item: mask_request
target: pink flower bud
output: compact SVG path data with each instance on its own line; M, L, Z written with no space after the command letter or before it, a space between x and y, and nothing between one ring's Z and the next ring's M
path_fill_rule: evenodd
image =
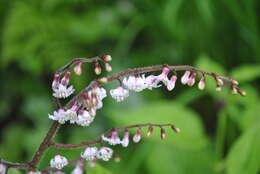
M136 132L136 133L133 138L133 141L136 143L140 142L141 138L142 130L139 128Z
M74 71L76 75L81 75L82 71L82 67L81 69L82 63L80 62L76 64L74 68Z
M167 85L167 89L170 91L174 89L177 78L176 74L175 76L174 74L168 82Z
M71 72L67 71L69 72L66 72L65 76L62 78L61 83L62 85L67 86L69 83L70 78L71 74Z
M99 64L100 63L95 63L95 69L94 70L97 75L100 75L101 73L101 68Z
M179 133L180 131L180 129L173 125L171 126L172 130L176 133Z
M197 73L193 72L189 79L187 83L189 87L190 86L193 86L195 82L196 74Z
M215 77L215 79L218 87L219 86L223 86L224 84L223 80L218 76Z
M103 55L99 57L103 59L103 60L108 62L112 60L112 57L109 55Z
M106 71L111 72L112 71L112 67L109 63L105 63L105 67Z
M121 143L123 147L127 147L129 143L129 138L130 134L129 131L126 130L122 141L121 142Z
M54 77L52 84L52 88L58 88L58 87L60 83L60 75L59 74L55 74Z
M238 91L241 96L246 96L247 93L245 92L247 91L239 90Z
M231 90L232 90L232 94L238 94L238 91L236 86L232 85Z
M203 90L205 87L205 78L206 77L202 76L198 84L198 88L201 90Z
M153 133L153 127L149 126L151 127L148 128L147 135L149 138Z
M185 83L186 85L189 80L190 72L191 71L186 71L182 77L181 79L181 83L185 85Z

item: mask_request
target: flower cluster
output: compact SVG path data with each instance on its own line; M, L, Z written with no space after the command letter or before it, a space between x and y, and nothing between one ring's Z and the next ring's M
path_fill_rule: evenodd
M96 110L102 108L103 105L102 100L107 96L106 93L106 89L102 88L95 87L94 89L83 95L83 103L81 104L78 103L73 105L70 109L64 110L65 109L60 109L52 114L53 115L49 114L49 118L53 120L57 121L61 124L63 124L68 121L72 124L76 123L77 124L81 126L89 126L89 125L94 119L96 114Z
M94 161L98 159L100 159L104 161L108 161L112 156L113 154L113 150L107 147L102 147L99 149L98 149L95 147L87 147L84 152L81 153L81 157L86 160L90 161Z
M59 170L63 168L64 166L68 165L68 161L66 157L60 155L56 155L52 160L51 158L50 165L53 169L54 168L59 169Z
M70 86L68 87L70 79L71 73L69 72L68 71L62 79L61 80L60 74L56 74L54 75L54 79L52 83L53 95L54 97L59 98L66 98L70 96L75 90L74 90L73 86Z

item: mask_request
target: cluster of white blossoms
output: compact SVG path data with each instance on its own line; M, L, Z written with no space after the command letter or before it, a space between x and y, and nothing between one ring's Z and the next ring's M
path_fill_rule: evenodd
M0 163L0 174L6 174L6 166L5 165Z
M77 124L81 126L89 126L89 124L93 122L94 119L96 114L96 110L102 108L103 104L102 100L107 96L106 93L106 89L102 88L95 87L95 88L84 95L83 104L84 102L84 107L88 109L83 109L83 105L81 104L74 104L71 108L66 110L66 112L64 109L60 109L52 114L53 115L49 114L49 118L53 120L57 121L61 124L63 124L68 121L72 124Z
M111 136L112 137L106 137L105 135L101 135L103 136L101 137L103 141L107 142L111 145L116 145L120 144L124 147L127 147L129 144L129 139L130 135L129 131L125 131L124 136L121 141L117 131L112 131ZM141 138L142 131L140 130L142 129L138 129L133 137L133 142L137 143L140 142Z
M68 161L66 157L60 155L56 155L52 160L51 158L50 165L53 169L54 168L59 169L59 170L66 166L67 164L68 166Z
M90 161L94 161L98 159L100 159L104 161L108 161L110 158L111 160L111 158L113 154L113 150L110 148L106 147L102 147L99 149L96 147L87 147L84 152L81 153L81 157L86 160Z
M69 84L69 80L71 75L70 71L69 73L68 71L62 79L60 79L60 74L56 74L54 75L54 79L52 83L53 95L54 97L59 98L66 98L70 96L75 90L74 90L73 86L68 86Z

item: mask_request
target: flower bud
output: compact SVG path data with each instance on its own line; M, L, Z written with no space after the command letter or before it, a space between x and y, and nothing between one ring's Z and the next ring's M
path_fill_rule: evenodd
M124 136L123 141L122 139L121 143L123 147L127 147L129 144L129 138L130 134L128 130L126 130Z
M69 84L69 80L71 75L71 72L67 71L69 72L66 72L65 76L62 78L61 83L62 85L67 86Z
M187 83L188 86L193 86L195 82L195 79L197 74L196 74L194 71L188 80Z
M59 74L55 74L54 77L52 84L52 88L58 88L58 87L60 83L60 75Z
M94 70L97 75L100 75L101 73L101 68L99 64L100 63L95 63L95 69Z
M82 67L81 69L82 63L80 62L76 64L74 68L74 71L76 75L81 75L82 71Z
M153 134L153 127L151 125L148 129L147 134L148 138L149 137Z
M191 71L185 71L185 72L181 79L181 83L185 85L185 83L186 85L189 80L190 72Z
M177 78L178 77L174 74L168 82L167 85L167 89L170 91L174 89Z
M222 89L222 87L218 85L216 87L216 91L221 91Z
M215 77L217 85L218 86L223 86L224 84L223 80L218 76Z
M175 133L179 133L180 131L181 130L174 125L171 126L171 127Z
M165 130L164 128L161 128L161 139L165 139L166 135Z
M111 72L112 71L112 67L109 63L105 63L105 67L106 71Z
M206 77L202 76L198 84L198 88L201 90L205 89L205 78Z
M238 91L236 86L232 85L231 90L232 90L232 94L238 94Z
M99 57L101 58L105 61L108 62L112 60L112 57L109 55L103 55Z
M141 138L142 130L139 128L136 132L136 133L133 138L133 141L136 143L140 142Z
M246 91L240 90L238 90L238 93L242 96L246 96Z

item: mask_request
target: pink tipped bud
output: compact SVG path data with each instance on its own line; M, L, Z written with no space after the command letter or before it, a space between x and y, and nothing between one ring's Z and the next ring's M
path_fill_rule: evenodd
M175 133L179 133L180 131L180 129L173 125L171 127Z
M108 81L109 80L105 77L101 77L103 78L99 78L98 81L101 83L107 83Z
M101 68L99 64L100 63L95 63L95 69L94 70L97 75L100 75L101 73Z
M108 62L112 60L112 57L109 55L103 55L99 57L103 59L103 60Z
M112 67L109 63L105 63L105 67L106 71L111 72L112 71Z
M71 74L71 72L67 71L69 72L66 72L65 76L62 78L61 83L62 85L67 86L69 83L70 78Z
M59 74L55 74L54 77L52 84L52 88L57 88L59 86L60 82L60 75Z
M193 86L195 82L196 76L197 74L194 72L193 72L189 79L187 83L189 87L190 86Z
M205 78L206 77L202 76L198 84L198 88L201 90L205 89Z
M121 142L121 143L123 147L127 147L129 144L129 137L130 135L129 131L126 130L122 141Z
M185 85L185 83L186 85L189 80L190 72L191 71L186 71L182 77L181 79L181 83Z
M142 130L139 128L136 132L136 133L133 138L133 141L136 143L140 142L141 138Z
M151 127L148 128L147 135L149 138L153 133L153 127L149 126Z
M233 79L231 80L232 84L237 86L239 84L238 81L237 81Z
M165 130L164 128L161 128L161 139L165 139L166 135Z
M238 93L242 96L246 96L246 91L240 90L238 90Z
M162 75L163 73L166 77L170 71L169 67L165 66L164 66L162 70Z
M216 82L218 86L223 86L224 84L223 80L218 76L214 79L216 79Z
M74 71L76 75L81 75L82 71L82 67L81 69L82 63L80 62L76 64L74 68Z
M167 89L170 91L174 89L177 79L177 76L174 74L168 82L167 85Z
M238 90L236 86L232 85L231 90L232 90L232 94L238 94Z

